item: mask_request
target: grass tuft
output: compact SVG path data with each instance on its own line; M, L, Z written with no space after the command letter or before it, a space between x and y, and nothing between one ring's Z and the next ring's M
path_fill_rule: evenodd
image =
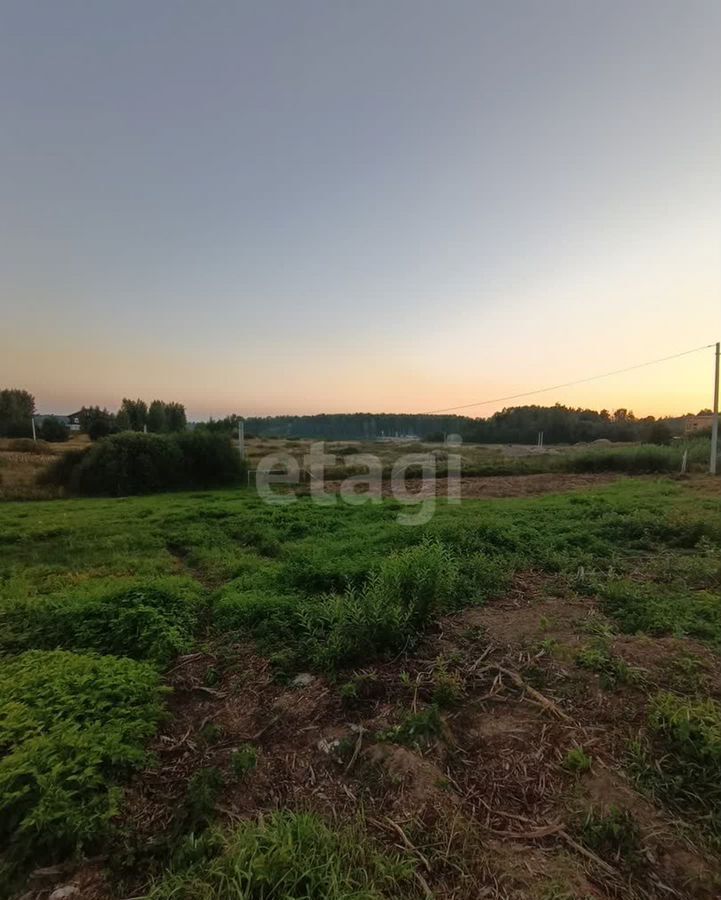
M185 871L176 869L157 882L149 892L149 900L263 900L277 897L283 900L380 900L413 895L413 863L377 849L357 827L335 831L311 814L277 813L262 822L245 822L230 834L216 834L202 845L195 844L195 858Z

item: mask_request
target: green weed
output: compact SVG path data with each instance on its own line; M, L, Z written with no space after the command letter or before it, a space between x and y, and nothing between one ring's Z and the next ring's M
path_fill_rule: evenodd
M243 779L257 767L258 755L256 748L248 744L244 744L231 754L231 770L234 776L239 779Z
M14 650L29 648L48 649L62 648L80 651L95 651L151 661L164 666L178 653L190 648L200 609L199 594L185 587L177 592L148 585L96 596L84 594L8 601L0 607L0 648Z
M624 861L627 865L636 865L640 859L641 838L639 825L630 811L612 806L605 814L590 810L580 828L580 837L583 844L603 858L610 859L616 862Z
M399 725L377 735L378 739L408 746L421 746L442 735L443 722L437 705L432 705L420 712L407 714Z
M289 900L383 900L413 894L413 863L377 849L359 828L332 829L311 814L275 813L264 821L245 823L229 834L214 833L205 841L186 850L185 861L190 864L184 869L176 868L155 884L149 894L149 900L268 900L273 897Z
M601 586L599 590L605 611L614 617L624 631L628 633L645 632L651 634L687 635L715 642L721 641L721 594L707 591L693 591L679 585L670 586L624 580L617 580Z
M144 664L111 657L84 656L64 651L30 651L0 664L0 837L17 860L55 858L78 849L93 849L110 830L111 820L118 810L120 795L119 784L130 772L146 763L145 743L153 734L162 711L162 691L156 671Z
M443 660L433 672L433 681L432 700L435 705L442 708L451 707L459 703L465 694L465 685L461 676L457 673L449 671Z
M718 812L721 801L721 705L710 699L689 701L674 694L662 692L655 696L649 709L648 720L651 742L638 742L631 747L631 767L642 784L652 790L668 802L682 809L704 811L711 814L710 824L713 831L721 832L721 819Z
M177 822L177 829L188 832L198 832L210 824L214 816L216 803L224 784L222 772L214 767L200 768L189 780L186 795L178 813Z
M332 669L412 646L417 635L439 611L445 608L452 594L457 570L454 559L442 545L431 541L389 556L361 590L349 586L343 594L330 595L317 602L304 604L297 609L296 618L303 655L319 668Z
M592 763L592 758L586 754L582 748L575 747L568 751L563 761L563 767L569 771L580 774L590 770Z
M579 666L595 672L600 676L600 684L607 689L614 689L617 685L632 683L639 680L638 672L612 653L607 642L602 639L597 639L593 644L583 647L576 656L576 661Z

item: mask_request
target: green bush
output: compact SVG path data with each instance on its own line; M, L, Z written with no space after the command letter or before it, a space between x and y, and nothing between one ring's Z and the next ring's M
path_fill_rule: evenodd
M74 492L91 495L123 495L149 493L182 488L206 488L238 483L244 471L244 464L228 437L205 432L162 435L128 431L100 439L86 452L73 456L69 454L44 476L49 483L59 484Z
M157 672L146 664L110 657L85 656L63 651L31 651L0 663L0 838L16 863L54 859L79 850L92 850L109 831L111 819L118 811L120 795L119 781L146 762L145 743L153 734L162 711L162 690Z
M257 766L258 758L257 750L251 745L246 743L242 745L231 754L231 770L236 778L242 779L249 775Z
M266 653L283 648L285 662L291 664L288 655L322 669L331 670L361 660L411 647L419 634L436 615L457 605L459 586L462 586L461 569L456 558L439 542L428 541L392 554L359 587L350 582L343 591L312 597L277 593L268 588L247 590L228 589L214 603L214 622L219 630L246 630L252 634Z
M201 431L197 433L193 431L169 435L167 439L179 448L182 458L182 467L180 480L182 485L202 488L219 487L239 481L245 472L245 466L237 449L229 438Z
M580 829L580 836L583 844L603 857L618 862L622 861L628 865L637 865L640 859L641 835L639 826L631 811L612 806L605 815L594 810L589 811Z
M65 488L71 491L76 489L77 473L81 463L90 448L80 448L65 451L58 455L46 468L38 474L37 483L43 485L52 485Z
M186 795L176 814L176 828L180 831L191 831L196 833L208 827L215 813L216 804L224 784L223 773L216 767L199 768L193 775L189 781Z
M98 597L84 596L49 598L37 597L5 602L0 608L0 649L11 650L60 648L81 651L90 650L154 662L163 666L174 656L190 647L199 611L198 597L189 595L188 591L176 593L150 586L145 586L107 593Z
M653 699L648 716L650 732L660 752L655 754L649 765L639 766L643 755L642 748L636 748L636 760L638 773L645 782L668 800L683 807L710 810L714 815L716 828L721 827L719 808L721 801L721 706L712 699L689 701L674 694L661 692Z
M66 442L70 436L70 429L68 425L58 419L51 417L47 417L42 420L39 429L40 436L44 441L51 442Z
M294 644L297 638L296 616L298 605L304 602L303 598L277 594L270 591L254 590L237 591L227 590L214 603L214 623L218 631L224 633L235 631L247 631L251 633L264 653L272 653L279 644L289 643Z
M378 739L408 746L415 746L420 747L441 736L443 729L443 722L437 705L433 704L427 708L417 713L408 713L399 725L379 734Z
M360 590L350 585L344 593L331 595L299 606L296 613L304 656L320 668L332 669L374 656L396 651L412 646L418 634L438 612L448 608L452 601L458 574L457 563L446 548L435 542L427 542L389 556Z
M570 772L579 773L583 773L589 771L592 765L592 758L584 752L583 748L575 747L568 751L563 761L563 767Z
M604 611L615 618L626 633L646 632L652 634L673 634L679 636L688 635L718 643L721 639L721 597L717 592L703 591L691 591L682 587L640 583L629 580L616 580L599 586Z
M204 842L194 841L193 851L184 853L191 863L188 868L173 871L156 883L149 893L149 900L308 900L388 900L402 896L413 896L413 863L377 849L358 828L333 831L313 814L276 813L263 821L243 823L227 836L217 832Z

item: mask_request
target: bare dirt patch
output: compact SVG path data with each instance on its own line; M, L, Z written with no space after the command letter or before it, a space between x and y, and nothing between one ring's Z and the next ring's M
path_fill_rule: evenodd
M153 867L152 851L178 829L192 780L201 770L214 769L222 774L222 785L213 803L213 818L226 826L281 808L313 810L336 822L354 817L363 809L367 828L382 842L416 857L423 883L438 900L585 898L717 898L721 863L694 840L692 823L682 824L637 791L623 770L628 744L642 726L646 714L648 681L659 684L666 675L669 657L688 656L690 644L677 639L613 638L613 651L644 672L645 681L605 690L596 673L576 666L574 654L588 637L588 620L600 617L592 601L577 598L566 585L526 572L499 602L444 618L411 655L345 674L337 683L310 673L294 684L279 683L268 661L244 644L218 646L180 658L168 674L171 718L152 746L158 762L135 779L127 791L120 824L133 836L134 853L152 855L124 896L139 896ZM607 811L613 806L628 810L638 824L642 849L637 863L600 855L583 843L580 826L590 810ZM401 745L394 742L392 727L431 708L443 683L456 691L441 705L441 730ZM246 744L257 752L257 766L241 777L233 769L233 755ZM572 771L566 764L568 752L581 747L591 760L590 771ZM705 652L701 659L715 679L715 665ZM354 683L355 691L343 693L344 679ZM566 655L555 653L554 644L571 648Z
M613 473L572 474L556 473L542 473L525 475L464 477L460 479L460 499L474 499L535 496L548 493L558 493L597 487L614 482L621 476ZM418 500L432 496L445 497L449 495L449 487L448 478L438 477L426 486L421 479L411 478L406 479L405 486L408 496L417 496ZM325 490L339 492L341 481L329 481L325 483ZM382 491L384 497L394 496L390 481L384 481ZM455 497L459 491L459 486L454 484L450 490Z

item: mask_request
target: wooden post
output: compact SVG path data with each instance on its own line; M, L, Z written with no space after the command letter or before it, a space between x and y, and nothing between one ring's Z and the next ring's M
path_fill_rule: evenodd
M714 394L711 445L710 468L710 474L715 475L717 471L718 441L719 409L719 363L721 348L721 343L717 342L715 346L715 371Z
M245 459L244 434L244 422L239 420L238 425L238 433L239 451L241 459Z
M682 457L681 468L681 474L686 474L687 470L688 454L688 448L686 448L683 453Z
M32 416L31 419L32 430L33 440L37 442L36 429L35 423L34 419L34 416Z

